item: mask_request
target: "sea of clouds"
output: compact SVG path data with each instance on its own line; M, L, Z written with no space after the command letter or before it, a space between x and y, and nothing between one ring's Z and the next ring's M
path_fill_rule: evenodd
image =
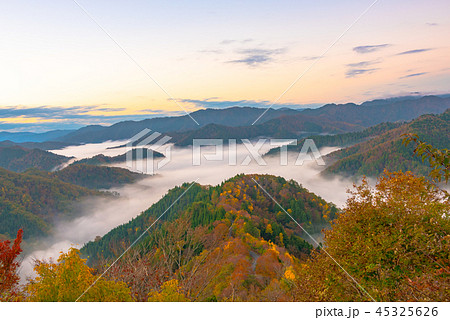
M295 180L309 190L340 207L344 205L348 195L346 191L352 187L353 181L339 177L328 179L321 176L320 172L324 167L317 164L314 159L305 160L301 166L295 164L299 154L289 153L288 158L288 165L282 165L279 156L264 157L265 165L258 164L252 157L249 165L240 165L250 155L245 145L240 144L236 145L236 165L230 165L230 159L234 153L229 152L228 146L223 146L223 160L207 161L203 155L216 153L215 147L202 147L202 160L200 166L193 165L193 155L191 147L183 148L171 147L171 160L163 167L147 177L135 183L112 189L121 195L115 199L95 198L86 199L76 206L76 218L71 220L57 222L52 236L38 241L33 247L33 251L28 253L24 259L21 272L22 276L33 276L32 266L35 259L56 259L62 251L66 251L71 247L79 247L98 236L102 236L115 227L127 222L141 213L164 196L168 190L183 183L196 181L203 185L216 185L240 173L249 174L269 174ZM100 154L115 156L127 152L125 148L107 149L123 144L123 141L110 141L100 144L88 144L80 146L70 146L60 150L53 150L54 153L67 156L72 156L78 159L87 158ZM272 147L267 141L259 151L262 155ZM322 155L335 151L338 148L325 148L320 150ZM126 163L114 164L119 167L128 168Z

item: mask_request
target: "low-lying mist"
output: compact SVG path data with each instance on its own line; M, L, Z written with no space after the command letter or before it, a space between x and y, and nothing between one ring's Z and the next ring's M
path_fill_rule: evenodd
M298 154L289 153L288 158L288 165L282 165L279 156L264 157L265 165L259 165L254 159L246 166L241 165L242 161L250 155L244 145L237 145L237 165L229 165L229 156L228 147L224 147L223 160L219 161L207 161L204 157L200 166L193 166L192 161L192 148L172 148L171 161L166 165L157 171L155 175L149 176L133 184L111 189L119 193L121 197L113 199L97 198L84 200L78 205L75 214L79 217L69 221L61 221L56 224L53 236L41 240L33 247L33 251L24 258L21 272L23 276L33 276L32 268L34 259L42 259L57 258L61 251L66 251L71 247L79 247L98 236L102 236L115 227L127 222L155 203L166 194L168 190L185 182L191 182L198 179L198 183L206 185L215 185L240 173L249 174L269 174L295 180L309 190L340 207L344 205L347 197L346 190L352 186L352 181L342 178L326 179L319 174L324 167L317 165L316 160L306 160L302 166L295 165ZM100 154L115 156L126 152L126 148L112 149L106 149L124 143L108 141L100 144L90 144L82 146L73 146L51 152L67 156L73 156L78 159L90 157ZM214 154L214 147L202 147L202 154ZM325 148L320 151L324 155L333 151L338 148ZM260 153L264 153L270 149L269 143L260 148ZM125 162L114 166L127 168Z

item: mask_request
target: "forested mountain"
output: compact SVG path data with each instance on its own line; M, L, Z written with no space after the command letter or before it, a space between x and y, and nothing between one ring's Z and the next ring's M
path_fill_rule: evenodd
M447 301L450 284L448 274L445 269L448 264L447 240L450 227L448 218L449 202L444 196L444 192L434 187L425 179L416 177L409 173L386 173L379 177L375 190L365 181L353 191L344 210L338 214L334 207L310 193L294 182L267 175L239 175L215 187L185 184L172 190L159 202L130 222L87 244L81 251L95 263L98 273L103 274L108 281L127 284L132 299L138 301L406 301ZM332 229L325 231L324 249L313 250L312 246L300 238L303 228L313 233L333 218ZM135 239L140 240L112 266L110 261L124 252ZM89 301L98 301L99 297L91 297ZM347 278L342 268L352 276ZM286 209L287 215L276 202ZM130 296L124 295L121 299L126 300ZM104 261L99 256L110 257ZM153 225L162 214L160 221ZM300 224L295 223L288 214ZM150 232L145 231L152 225Z
M37 169L49 171L62 164L68 161L70 158L38 149L29 149L18 146L0 146L0 167L6 168L6 169L18 172L22 172L30 168L37 168Z
M335 206L325 201L302 187L292 180L287 182L284 178L265 175L238 175L217 186L203 186L195 184L189 188L188 183L170 190L167 195L133 220L112 230L100 239L86 244L82 251L86 255L91 257L91 262L96 260L100 257L109 258L119 253L123 247L129 245L173 203L172 208L162 216L160 221L167 222L173 221L181 217L187 219L190 228L203 227L210 231L220 224L234 237L239 237L247 233L259 241L263 238L285 248L292 254L299 257L304 253L308 253L312 247L299 237L305 236L292 219L269 198L263 192L254 181L254 179L278 200L280 204L289 208L288 213L309 232L314 233L319 232L337 212ZM144 247L153 245L151 238L144 240ZM187 192L179 200L175 201L183 192Z
M262 136L297 138L317 132L312 138L318 147L339 146L346 148L329 154L324 175L379 176L376 186L369 185L366 178L352 190L345 206L341 210L293 181L270 175L237 175L214 187L186 183L172 189L159 201L130 221L85 244L81 251L74 249L62 254L57 261L37 261L35 270L39 276L20 287L15 273L20 261L11 263L21 253L20 243L23 235L26 247L38 237L51 235L54 221L75 217L75 205L86 197L113 197L114 194L92 189L107 189L123 183L132 183L144 176L108 164L126 161L126 154L113 157L101 155L79 161L59 171L49 172L53 164L66 162L67 158L7 141L0 142L0 163L20 172L0 168L0 301L74 301L81 297L80 301L381 301L449 301L450 283L449 268L450 200L447 193L422 176L431 170L413 152L414 145L404 146L402 134L413 133L434 147L444 149L450 146L450 108L442 114L426 114L406 123L411 116L425 112L438 113L448 102L445 98L426 97L418 99L394 99L368 102L361 105L331 105L315 110L296 111L284 109L285 115L269 111L269 118L251 127L252 117L262 109L236 107L231 110L204 110L198 114L205 117L219 114L230 119L191 128L187 117L163 118L167 131L178 145L189 145L193 138L241 139ZM93 126L80 129L66 141L59 142L62 146L78 139L106 139L116 129L115 137L123 137L145 124L145 122L124 122L111 127ZM429 155L448 176L448 150L435 150ZM324 245L313 248L306 232L318 237ZM304 140L289 149L298 152ZM389 172L385 170L410 170L416 173ZM30 142L50 146L53 142ZM11 239L18 235L13 245L4 239ZM384 119L397 121L380 123ZM235 119L229 115L242 115Z
M338 174L352 176L359 176L363 175L372 176L377 176L382 173L385 168L391 171L411 171L417 174L427 175L430 170L426 163L422 163L421 160L413 155L414 145L405 146L401 143L403 139L402 134L411 133L417 134L424 140L438 148L448 148L450 145L450 109L440 115L424 115L413 121L388 131L370 140L355 145L351 147L334 152L327 157L333 164L328 167L324 172L326 174Z
M324 119L328 119L336 121L340 121L368 127L384 122L408 121L425 114L440 114L450 107L450 98L443 98L435 96L426 96L418 99L394 101L390 100L377 100L366 102L360 105L350 103L341 105L331 104L315 109L302 110L302 114L319 117Z
M281 138L297 138L316 133L338 133L361 130L363 127L346 123L297 114L298 115L283 116L273 119L261 124L256 124L252 126L231 127L214 124L207 125L199 129L182 132L171 132L167 134L172 137L171 142L175 142L175 145L183 146L192 145L194 139L237 139L239 143L243 139L253 139L258 137Z
M171 191L160 203L168 206L165 210L156 204L136 219L89 244L88 248L99 255L105 253L94 251L105 248L107 254L116 251L119 259L98 260L94 269L89 267L74 248L62 253L56 261L35 261L36 278L27 280L24 287L20 287L18 274L23 233L20 229L14 242L0 240L0 269L2 277L0 284L0 301L156 301L165 302L188 301L378 301L448 301L450 289L448 240L450 229L449 219L450 201L448 194L424 178L401 172L393 173L385 172L373 188L365 180L353 189L345 207L338 213L324 201L309 193L294 182L267 175L239 175L216 187L205 187L186 184ZM304 228L313 231L321 221L326 222L334 217L332 228L325 231L323 246L316 249L297 236ZM163 214L179 201L174 211L167 211L170 216L156 223L156 214ZM284 221L288 214L295 218L299 224ZM108 247L104 241L109 236L109 240L118 241ZM128 246L133 238L139 240L133 248ZM145 236L137 239L139 233Z
M371 139L380 135L381 134L398 127L404 124L398 121L397 123L382 123L372 127L359 131L340 134L331 135L310 135L305 138L298 140L296 145L287 145L287 150L291 152L300 152L304 143L306 139L312 139L317 147L317 148L330 147L348 147L357 143ZM266 154L266 156L274 155L279 154L280 148L271 148Z
M14 172L0 168L0 236L12 237L22 227L25 238L41 237L47 235L51 230L55 218L67 218L71 216L74 203L86 196L111 196L113 195L91 189L107 189L124 184L135 182L144 175L120 168L82 164L74 164L55 172L43 171L33 168L21 173Z
M87 196L98 196L102 193L64 182L53 176L45 177L32 174L22 173L17 173L0 168L0 234L6 235L8 238L12 238L19 229L24 229L24 238L30 238L47 235L51 230L51 227L55 217L67 216L70 212L71 208L75 201Z
M136 160L138 154L141 159L146 159L151 156L153 158L161 158L165 156L161 153L147 148L135 148L123 154L116 156L110 157L112 156L106 156L102 154L89 158L82 159L75 162L75 164L103 165L106 164L122 163L127 161L127 156L131 157L130 159Z
M99 260L94 269L89 267L74 248L62 253L56 262L40 260L35 262L36 279L27 279L24 287L20 287L16 271L20 268L21 241L23 233L20 229L14 242L0 240L0 269L2 277L0 284L0 301L154 301L165 302L188 301L337 301L448 301L450 289L448 240L450 229L449 219L450 201L448 194L425 179L408 173L391 173L385 172L373 188L365 180L353 189L345 207L336 216L323 200L312 195L295 183L286 181L282 178L264 175L238 176L216 187L205 187L186 184L169 192L167 196L176 203L188 196L169 216L156 224L156 213L164 214L163 208L152 206L144 220L138 218L112 232L120 233L126 241L114 236L108 239L118 241L117 245L94 247L103 242L106 236L88 244L89 250L105 248L107 253L117 251L118 259ZM317 218L326 221L333 216L332 228L325 231L323 246L313 250L311 245L296 236L304 229L316 229ZM283 214L294 216L301 223L292 226L284 220ZM133 248L128 246L132 238L139 240ZM287 209L273 210L277 202ZM276 199L272 199L264 190L270 190ZM140 231L143 237L135 238ZM301 214L311 212L311 216Z
M91 189L108 189L119 186L119 185L132 183L144 177L144 175L130 171L126 169L114 167L101 166L78 163L74 163L60 170L53 172L47 172L31 169L25 172L30 175L35 175L52 179L57 178L61 181Z

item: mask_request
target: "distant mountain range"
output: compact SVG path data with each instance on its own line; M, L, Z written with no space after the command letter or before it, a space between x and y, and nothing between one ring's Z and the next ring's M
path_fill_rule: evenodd
M450 107L450 98L444 98L433 96L428 96L417 99L409 100L376 100L357 105L352 103L339 105L329 104L317 109L293 110L289 109L275 110L270 109L255 125L251 125L266 109L242 107L235 107L221 110L213 109L199 110L190 115L199 122L200 126L187 116L159 118L140 121L127 121L118 123L109 127L95 126L90 126L82 128L58 139L58 141L69 143L76 143L101 142L109 140L126 140L146 128L173 136L173 142L179 145L187 145L192 144L192 138L253 138L261 136L268 136L288 138L300 137L305 134L322 133L338 133L358 131L371 126L384 122L409 121L423 114L440 114Z
M7 146L20 146L29 149L53 150L61 149L68 146L75 145L81 145L78 143L70 143L58 141L54 141L34 142L15 142L10 140L6 140L4 141L0 141L0 146L4 147Z
M409 121L423 114L440 114L450 107L450 97L444 96L406 97L368 101L359 105L351 103L345 104L328 104L316 109L307 109L297 110L285 108L276 110L270 109L261 117L255 125L251 124L267 109L247 107L235 107L224 109L208 109L196 111L190 114L200 124L198 125L187 115L181 116L156 118L139 121L123 121L110 126L90 125L74 131L52 131L40 134L26 133L16 133L0 132L0 139L10 140L16 144L29 140L21 146L45 149L58 148L73 144L96 143L112 140L127 140L144 129L160 132L173 137L172 142L178 145L190 145L192 138L255 138L261 136L265 136L289 138L300 138L306 135L327 133L332 134L359 131L365 128L384 122Z
M139 121L128 121L120 122L109 127L97 126L88 126L75 131L57 139L58 141L74 143L86 143L103 142L109 140L125 140L130 138L141 131L147 128L161 133L174 132L181 132L189 130L197 129L212 123L225 126L245 126L249 125L264 112L264 109L245 107L234 107L225 109L206 109L193 112L191 115L199 124L198 126L188 115L183 116L156 118ZM260 120L267 121L283 115L297 114L300 111L289 109L281 110L269 110Z
M297 138L323 132L334 134L345 132L362 130L364 127L343 122L335 121L328 119L319 119L316 117L299 114L293 115L285 115L268 121L262 124L256 124L252 126L244 126L234 127L212 124L207 125L199 129L182 132L169 132L168 135L172 137L172 142L179 146L183 146L192 145L193 139L200 139L204 138L213 139L237 139L239 144L240 139L252 139L260 137L273 138Z
M259 123L250 125L265 109L235 107L223 110L210 109L197 111L192 115L199 121L204 120L200 128L187 116L149 119L150 120L121 122L109 127L97 126L88 126L59 137L59 141L27 142L18 143L7 140L0 143L0 166L9 170L20 172L33 168L48 172L71 159L39 149L109 140L125 140L142 129L149 127L172 137L170 141L179 146L186 146L192 144L192 140L198 138L235 139L252 139L260 137L277 138L295 138L300 140L298 146L289 146L287 150L299 152L304 138L312 138L318 147L337 146L346 148L327 156L329 164L324 174L337 174L350 176L367 175L378 176L385 167L391 170L411 170L416 173L426 174L429 168L412 155L412 147L407 148L401 145L401 134L409 132L416 133L423 139L437 147L443 148L450 146L449 119L449 111L437 116L450 107L450 97L427 96L415 99L394 99L370 101L360 105L350 104L339 105L331 104L315 109L306 109L301 111L288 109L278 110L269 110ZM126 153L113 157L98 155L91 158L79 160L77 164L103 165L126 161ZM104 179L96 184L92 181L80 185L101 188L106 188L114 183ZM61 135L62 131L47 132L47 138ZM154 151L153 157L165 157L160 153ZM132 181L132 177L128 175L124 181ZM275 148L268 155L277 153ZM409 123L414 117L420 117ZM77 183L69 179L70 183Z
M0 131L0 141L8 140L13 141L17 143L24 142L42 142L56 140L74 131L75 130L52 130L54 131L43 132L45 133L22 132L14 132Z
M351 103L342 105L330 104L317 109L311 109L303 111L302 114L314 116L325 119L332 119L336 121L341 121L368 127L384 122L408 121L418 117L424 114L440 114L450 107L450 98L443 98L435 96L426 96L421 98L413 100L377 100L371 101L358 105Z
M306 139L312 139L317 148L330 147L339 147L346 148L361 142L372 139L386 132L399 127L406 123L404 122L385 122L361 131L332 135L310 135L298 141L297 145L287 145L287 150L291 152L300 152ZM280 150L279 148L272 148L264 156L278 155Z

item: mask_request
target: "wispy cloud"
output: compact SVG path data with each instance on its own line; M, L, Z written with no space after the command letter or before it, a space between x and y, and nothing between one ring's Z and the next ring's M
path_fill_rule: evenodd
M257 100L219 100L216 98L210 98L201 100L191 99L183 99L179 101L186 103L192 104L198 108L208 108L221 109L239 106L240 107L245 107L266 108L271 105L272 102L267 100L255 101ZM283 103L279 103L274 105L273 104L273 108L290 108L294 109L305 108L313 108L324 105L323 103L301 104Z
M370 74L374 72L380 68L370 68L368 69L351 69L346 72L346 77L348 78L355 77L359 75L368 74Z
M436 23L432 22L433 23L427 22L426 25L431 26L437 26L440 24Z
M57 119L78 118L88 116L90 112L97 111L107 112L116 111L123 111L123 108L118 108L114 109L101 106L83 106L61 107L54 107L46 106L34 107L12 106L5 107L0 107L0 118L13 118L15 117L32 118L40 117L50 119Z
M210 49L208 50L202 50L198 51L201 53L212 54L223 54L224 52L223 50L217 49Z
M242 59L232 60L228 61L228 63L247 64L245 65L251 66L255 66L272 60L273 59L269 56L265 55L250 55Z
M316 60L322 57L318 56L304 56L306 57L302 57L301 59L307 61Z
M346 73L346 77L349 78L355 77L359 75L368 74L372 73L380 68L367 68L381 62L381 60L370 60L368 61L361 61L347 64L348 69Z
M421 72L419 73L414 73L403 76L398 79L401 79L413 77L421 76L429 73L427 72Z
M385 48L391 46L390 44L380 44L378 45L367 45L354 47L353 50L354 51L358 53L363 54L374 52Z
M247 38L247 39L238 40L234 39L226 39L220 42L221 45L238 44L244 44L249 43L254 41L255 40L251 38Z
M242 49L237 51L238 54L243 55L243 58L227 61L228 63L243 64L253 67L272 61L274 56L284 53L286 50L285 48L273 49L269 49L254 48L250 49Z
M368 61L362 61L354 63L347 64L346 66L352 68L362 68L376 64L381 62L381 60L372 60Z
M105 125L110 125L119 121L132 120L141 120L151 118L158 116L181 115L176 112L171 112L166 110L150 109L139 110L137 114L126 114L116 115L111 112L122 112L127 110L124 108L111 108L103 106L83 106L61 107L44 106L36 107L12 106L0 107L0 130L27 131L45 131L57 129L76 129L86 125L96 124ZM104 114L95 114L101 112Z
M423 49L418 49L410 50L398 53L397 55L404 55L420 53L430 51L434 49L428 48L421 48Z
M172 116L185 115L185 112L181 110L170 111L162 109L143 109L138 111L147 115L168 116Z

